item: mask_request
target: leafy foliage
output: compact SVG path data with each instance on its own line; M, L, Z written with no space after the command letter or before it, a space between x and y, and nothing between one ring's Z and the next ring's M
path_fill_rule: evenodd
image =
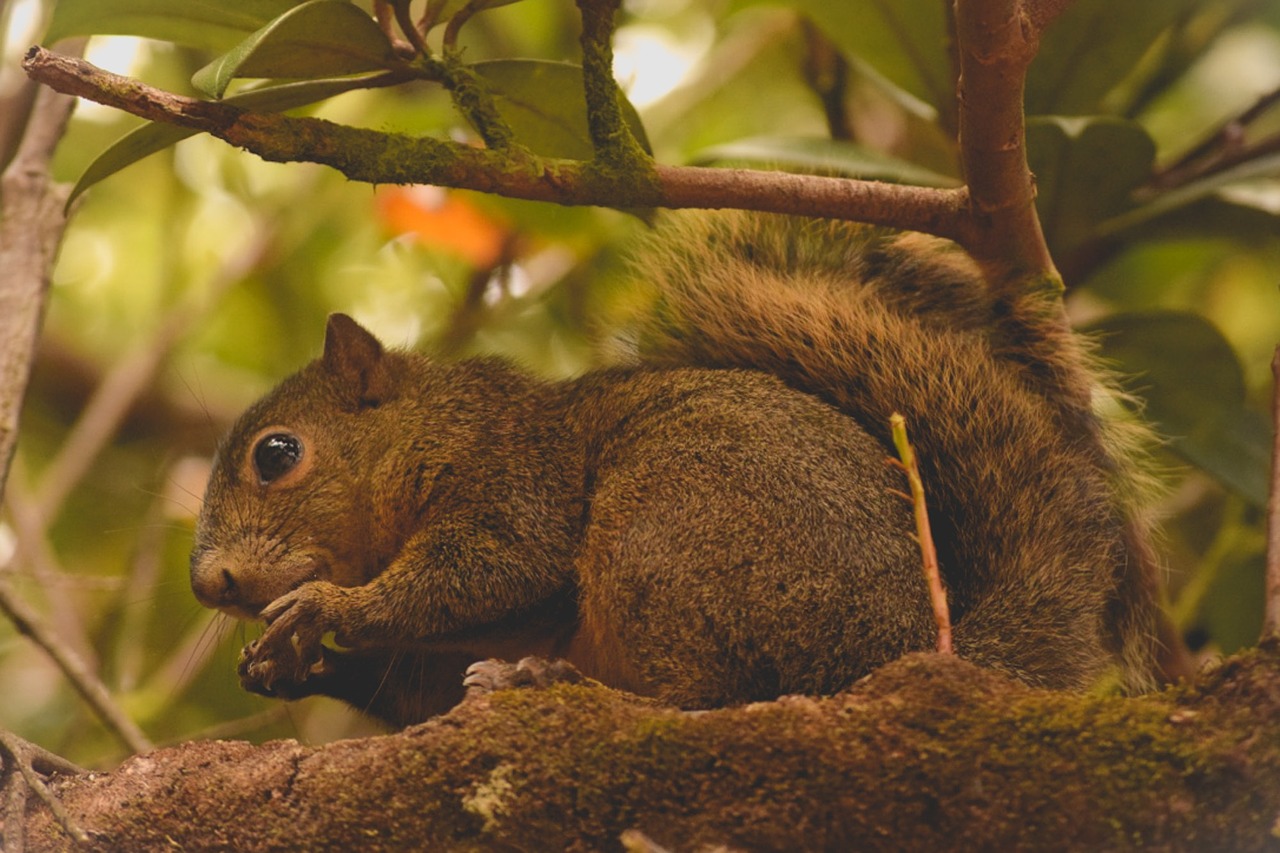
M196 72L192 80L197 89L219 99L233 79L242 77L311 79L378 70L393 66L395 57L390 41L369 16L346 0L310 0L293 8L264 25L227 52Z

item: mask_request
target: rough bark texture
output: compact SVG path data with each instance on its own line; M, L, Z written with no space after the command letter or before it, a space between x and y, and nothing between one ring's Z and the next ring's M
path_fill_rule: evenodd
M94 835L97 850L466 849L617 850L622 831L636 828L661 845L684 851L719 844L750 850L1103 849L1269 850L1280 846L1280 643L1271 640L1260 649L1227 661L1188 686L1143 698L1090 697L1031 690L949 656L915 655L882 669L846 693L830 699L794 698L715 712L685 713L646 705L602 687L583 685L506 692L470 699L450 714L397 734L309 747L294 743L196 742L131 758L115 771L66 779L56 789L74 818ZM31 806L26 827L30 850L73 849L41 806Z

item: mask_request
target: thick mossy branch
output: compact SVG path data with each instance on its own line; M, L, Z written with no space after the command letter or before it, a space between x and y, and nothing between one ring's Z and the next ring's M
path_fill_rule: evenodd
M634 828L671 850L716 845L755 850L836 849L1274 849L1273 826L1280 812L1280 649L1274 641L1201 677L1197 685L1143 698L1094 697L1031 690L951 656L915 655L883 668L846 693L828 700L804 697L698 714L652 707L601 687L581 685L503 692L467 701L448 715L397 734L308 748L295 744L193 743L131 759L113 773L78 777L56 789L75 821L93 832L97 849L168 850L178 847L238 849L619 849L621 833ZM70 848L42 806L31 807L26 832L39 849Z
M618 88L612 74L612 34L620 0L577 0L582 20L583 73L589 130L595 153L591 163L537 159L515 142L484 87L455 56L418 61L449 85L459 106L491 148L487 156L444 142L358 131L323 122L262 115L252 119L230 107L180 98L34 48L23 64L31 77L52 87L155 120L201 129L271 160L321 162L339 169L353 179L378 183L417 182L472 189L525 199L623 208L664 207L729 207L855 220L954 238L985 266L996 287L1013 293L1029 287L1057 296L1063 284L1050 258L1034 207L1034 182L1027 166L1022 109L1025 72L1038 47L1041 31L1069 5L1070 0L956 0L954 17L959 71L960 143L968 190L940 190L818 178L796 182L793 176L761 179L746 171L655 166L623 119Z
M90 64L35 47L26 56L23 67L35 79L59 91L79 96L149 119L201 130L273 162L315 162L333 167L351 179L375 183L426 183L569 205L595 205L619 208L736 208L854 220L935 234L967 244L973 236L967 225L967 195L964 190L927 188L762 171L650 165L639 176L625 169L534 156L518 145L507 151L480 149L441 140L348 127L319 119L246 111L225 103L202 101L175 95L102 70Z

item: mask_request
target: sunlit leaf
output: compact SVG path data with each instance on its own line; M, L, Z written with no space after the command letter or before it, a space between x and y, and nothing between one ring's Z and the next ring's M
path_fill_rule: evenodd
M77 35L131 35L163 40L198 48L219 51L228 49L258 29L298 4L298 0L192 0L188 3L169 0L57 0L45 41L50 44L65 37Z
M811 137L780 137L753 137L710 147L699 152L693 159L696 164L737 163L792 168L815 174L835 174L854 178L941 187L958 185L958 181L906 161L901 160L854 143Z
M1075 0L1049 28L1042 39L1041 48L1028 72L1025 101L1028 114L1085 114L1097 112L1104 96L1129 75L1160 35L1199 0Z
M1113 315L1088 329L1101 335L1102 355L1116 362L1124 373L1132 377L1129 385L1146 404L1145 413L1176 453L1217 479L1225 486L1260 506L1266 505L1268 491L1267 474L1270 452L1270 428L1266 418L1245 406L1245 383L1242 369L1233 348L1213 325L1198 315L1170 310Z
M588 160L593 154L588 127L581 67L570 63L522 59L481 62L470 66L489 86L496 99L499 112L515 133L517 139L536 153L544 156ZM622 105L624 120L645 149L649 148L643 126L633 106L623 98Z
M94 159L77 181L68 200L68 205L88 188L130 165L199 132L192 129L156 122L149 122L124 135ZM310 104L365 86L365 81L359 78L343 78L338 80L317 80L268 86L240 93L225 99L225 103L249 109L271 112L278 112Z
M220 98L232 79L242 77L301 78L306 79L359 73L390 67L395 59L391 44L379 26L364 12L347 0L311 0L292 9L259 29L228 52L197 72L191 80L197 89Z
M1037 208L1050 245L1056 253L1065 253L1091 235L1096 223L1130 209L1132 191L1150 177L1156 146L1144 129L1135 123L1113 118L1095 116L1076 118L1045 117L1029 120L1027 127L1028 158L1037 185Z

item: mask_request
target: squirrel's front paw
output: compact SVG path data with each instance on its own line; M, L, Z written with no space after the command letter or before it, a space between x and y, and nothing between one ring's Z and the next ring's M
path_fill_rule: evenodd
M541 688L556 683L581 683L585 678L572 664L562 659L551 660L535 657L525 657L515 664L493 659L479 661L470 665L466 671L463 683L468 696L483 695L497 690L533 687Z
M319 581L305 584L273 601L261 614L269 625L261 636L243 649L238 669L242 685L246 690L264 695L288 698L308 694L300 687L312 676L324 670L325 650L321 643L323 636L337 628L339 603L346 590L330 583Z

